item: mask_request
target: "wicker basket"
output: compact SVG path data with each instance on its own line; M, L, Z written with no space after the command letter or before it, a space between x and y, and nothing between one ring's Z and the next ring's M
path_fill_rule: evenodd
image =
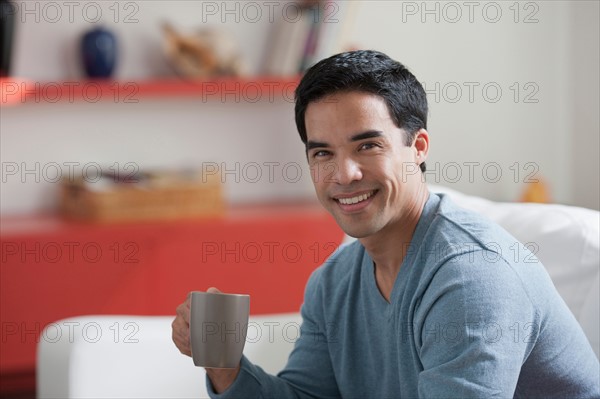
M82 180L63 180L61 190L61 204L63 214L71 219L99 222L109 222L151 220L170 220L197 217L213 217L222 215L225 209L220 178L218 175L200 177L174 173L146 174L144 178L134 182L125 182L111 181L110 177L93 183Z

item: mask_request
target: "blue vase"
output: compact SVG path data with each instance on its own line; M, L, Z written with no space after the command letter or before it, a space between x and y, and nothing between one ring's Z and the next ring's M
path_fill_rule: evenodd
M115 68L117 60L117 41L115 35L109 31L103 28L97 28L86 33L83 37L81 43L81 51L85 72L89 78L109 78L112 74Z

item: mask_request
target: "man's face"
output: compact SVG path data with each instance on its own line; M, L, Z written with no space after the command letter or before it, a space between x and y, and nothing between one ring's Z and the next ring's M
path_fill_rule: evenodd
M418 204L419 190L423 188L421 181L421 173L418 169L418 156L423 156L414 145L406 146L404 140L406 133L394 124L384 100L376 95L360 92L337 93L308 105L305 116L307 135L307 156L316 192L321 203L333 216L342 229L350 236L362 238L397 227L401 228L403 220Z

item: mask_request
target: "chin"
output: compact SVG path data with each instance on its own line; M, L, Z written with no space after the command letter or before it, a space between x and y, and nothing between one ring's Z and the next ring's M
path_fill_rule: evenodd
M342 222L337 218L337 222L341 229L349 236L358 239L368 237L374 234L380 230L372 226L368 226L364 224L358 225L355 223L346 223Z

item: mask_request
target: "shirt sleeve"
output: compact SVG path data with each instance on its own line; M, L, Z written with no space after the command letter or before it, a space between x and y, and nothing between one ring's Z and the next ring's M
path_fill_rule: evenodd
M211 398L216 399L243 398L335 398L340 397L333 371L329 354L328 346L334 338L328 337L327 328L323 314L322 298L323 294L319 284L320 268L311 275L306 287L304 302L301 309L302 323L300 330L300 335L296 342L285 369L276 376L268 374L260 367L251 363L246 357L242 358L240 372L234 382L227 390L220 394L215 393L209 378L206 377L207 390Z
M491 251L482 250L456 256L445 263L438 269L415 314L416 325L415 346L423 367L418 376L418 391L420 397L434 398L449 397L513 397L522 365L526 359L539 335L540 325L537 312L517 272L498 254Z

